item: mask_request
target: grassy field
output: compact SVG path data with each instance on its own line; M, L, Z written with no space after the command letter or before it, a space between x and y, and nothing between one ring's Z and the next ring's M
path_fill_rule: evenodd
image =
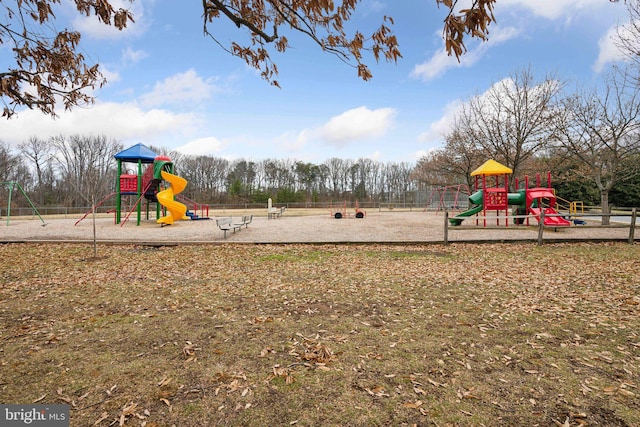
M69 403L72 426L388 426L639 426L640 418L640 245L613 244L527 245L319 245L101 246L95 259L89 246L76 245L1 245L0 338L0 400L4 403Z

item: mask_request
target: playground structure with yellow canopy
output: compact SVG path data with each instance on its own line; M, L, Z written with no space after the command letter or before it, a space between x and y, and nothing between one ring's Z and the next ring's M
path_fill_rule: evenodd
M525 179L524 188L513 192L508 192L508 176L513 173L511 169L490 158L470 174L475 178L475 190L469 197L470 209L448 219L452 226L460 226L465 219L475 216L477 226L482 218L483 226L487 226L488 211L492 211L491 219L495 219L496 225L500 224L501 218L504 218L504 225L508 227L509 209L512 205L516 224L521 224L531 216L546 226L558 227L569 226L570 222L561 215L556 209L557 198L551 184L550 173L547 177L547 187L541 187L539 176L536 182L536 187L529 188L529 179ZM515 188L519 188L516 180Z

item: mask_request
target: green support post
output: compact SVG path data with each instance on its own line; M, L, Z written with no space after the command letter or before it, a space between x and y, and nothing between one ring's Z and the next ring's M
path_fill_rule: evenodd
M121 219L121 192L120 177L122 173L122 162L119 158L117 161L116 191L116 214L115 212L116 219L115 223L120 225Z

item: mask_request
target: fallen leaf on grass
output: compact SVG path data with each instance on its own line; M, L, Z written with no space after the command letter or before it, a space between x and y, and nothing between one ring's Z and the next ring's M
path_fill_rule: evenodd
M196 358L194 356L196 351L201 350L196 345L189 341L186 341L186 343L182 350L183 356L188 359L186 360L189 361L193 360Z
M427 378L427 381L434 386L439 387L446 387L446 384L440 383L435 381L430 378Z
M108 418L108 416L107 412L103 412L100 418L95 421L93 425L96 426L98 425L103 421Z
M123 407L122 414L126 416L134 414L137 408L138 408L138 404L136 403L130 403L130 404Z
M422 395L426 395L426 391L420 387L419 387L415 385L413 389L416 394Z
M570 427L570 421L569 417L567 417L564 422L565 423L560 423L560 421L553 419L554 424L555 424L560 427Z
M165 399L166 398L161 398L160 401L161 401L166 405L168 406L169 410L169 412L172 412L172 406L169 400Z
M407 402L402 405L403 407L411 409L416 409L423 405L423 403L421 400L417 400L414 402Z
M265 358L267 355L272 353L275 354L275 350L272 347L268 346L264 348L263 348L260 353L257 357L260 358Z
M63 390L60 388L58 388L57 391L57 397L58 399L63 401L68 404L75 407L76 405L74 401L70 398L66 396L63 394Z
M161 387L166 385L170 383L172 380L173 379L165 376L164 378L157 383L157 386Z
M472 389L466 390L459 390L457 393L458 398L463 399L479 399L477 400L481 399L473 393L473 387Z
M629 390L622 388L621 387L618 391L619 394L626 397L635 397L635 393Z
M369 388L365 388L365 392L366 391L371 395L377 397L387 397L390 395L384 390L386 389L382 386L375 386L377 387Z
M119 417L119 425L123 427L127 420L130 416L135 416L138 418L142 417L138 413L137 415L138 404L133 402L124 406L121 413Z
M272 373L273 371L271 378L268 380L270 381L276 378L284 378L286 384L291 384L295 382L295 378L294 376L290 374L290 370L288 368L279 366L280 365L277 365L272 368Z

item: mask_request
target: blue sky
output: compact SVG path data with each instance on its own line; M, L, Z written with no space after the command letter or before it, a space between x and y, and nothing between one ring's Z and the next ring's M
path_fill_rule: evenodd
M0 122L0 139L14 146L32 136L43 138L61 134L102 134L121 141L126 147L140 142L192 154L204 154L231 159L285 158L320 163L333 156L345 159L369 158L384 162L413 162L432 149L440 147L460 102L475 94L482 94L497 82L522 68L530 68L539 79L550 73L573 84L596 85L607 66L620 57L609 38L616 25L626 22L626 6L606 0L498 0L495 12L498 24L491 26L489 43L468 42L469 51L459 62L443 53L442 26L445 10L436 8L435 0L366 0L358 8L350 24L365 31L378 27L384 15L393 16L403 58L396 64L367 60L374 77L370 82L360 81L355 70L302 37L289 35L291 47L284 55L272 54L279 68L281 89L271 86L242 61L229 55L202 33L201 2L180 2L165 0L136 0L133 5L121 0L113 4L131 7L137 22L121 33L73 13L67 3L57 9L58 27L68 25L83 32L82 48L88 60L101 63L101 70L109 81L106 87L95 90L96 104L66 112L61 108L55 121L36 111L22 110L15 119ZM212 26L221 42L242 37L236 28L220 21Z

